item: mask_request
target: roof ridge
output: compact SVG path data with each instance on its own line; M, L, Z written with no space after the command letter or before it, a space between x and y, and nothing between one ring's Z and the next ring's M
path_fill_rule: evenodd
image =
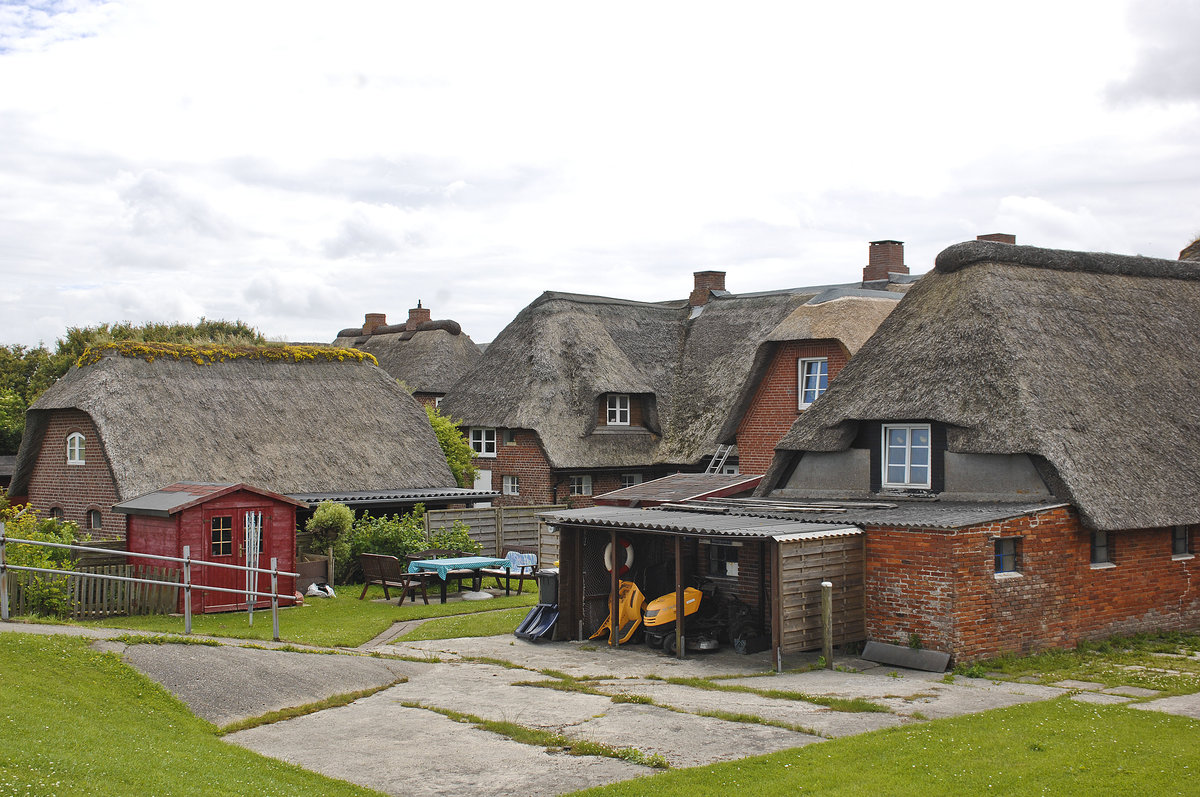
M936 256L935 270L945 273L952 273L974 264L988 262L1008 264L1050 270L1141 277L1193 280L1200 280L1200 266L1193 262L1140 256L1052 249L986 241L968 241L949 246Z

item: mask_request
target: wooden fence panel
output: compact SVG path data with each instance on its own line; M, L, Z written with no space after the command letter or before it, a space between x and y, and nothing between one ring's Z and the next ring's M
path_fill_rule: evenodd
M839 645L865 639L865 603L863 535L853 535L781 542L778 547L782 577L781 604L783 653L789 653L820 648L822 644L821 611L821 581L830 581L833 585L833 642Z
M509 546L537 546L539 550L539 562L557 560L557 537L554 537L554 548L552 553L540 550L547 536L554 536L545 534L537 517L541 513L565 508L565 505L538 505L534 506L433 510L425 513L426 531L448 526L457 519L470 527L470 537L483 545L482 555L503 556Z

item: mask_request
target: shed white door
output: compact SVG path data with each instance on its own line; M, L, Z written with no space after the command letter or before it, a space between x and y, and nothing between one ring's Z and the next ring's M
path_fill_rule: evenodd
M474 484L474 489L478 490L489 491L493 490L492 481L492 470L478 470ZM486 507L491 506L491 502L480 502L475 504L476 507Z

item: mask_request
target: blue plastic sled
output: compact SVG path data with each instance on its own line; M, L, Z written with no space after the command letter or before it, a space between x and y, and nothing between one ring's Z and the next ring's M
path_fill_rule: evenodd
M532 641L536 641L543 638L548 638L559 616L559 611L557 605L537 604L530 612L514 632L517 637Z

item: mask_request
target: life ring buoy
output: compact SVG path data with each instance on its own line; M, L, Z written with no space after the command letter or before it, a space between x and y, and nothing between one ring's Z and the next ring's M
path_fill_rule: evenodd
M630 541L624 538L617 538L617 543L624 552L624 562L618 571L618 575L624 576L631 569L634 559L634 553ZM612 542L606 544L604 552L604 562L606 570L611 573L613 569L613 557Z

